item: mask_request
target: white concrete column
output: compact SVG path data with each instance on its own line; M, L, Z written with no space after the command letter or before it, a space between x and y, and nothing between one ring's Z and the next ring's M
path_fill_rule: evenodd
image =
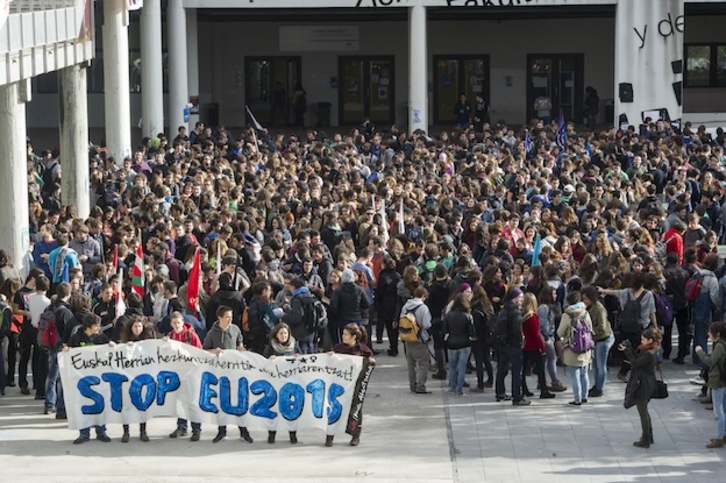
M141 32L141 61L142 119L142 136L154 137L164 131L163 77L162 38L161 0L146 0L141 10L140 26Z
M168 134L172 140L176 135L180 125L188 127L188 123L184 121L184 109L188 101L187 57L186 20L186 12L183 6L182 0L169 0L167 10L168 45L169 63L169 108L168 112L169 124Z
M25 100L22 95L26 89L21 82L0 86L0 161L2 168L2 176L0 176L0 233L0 247L6 251L11 261L21 274L26 273L25 255L29 248L29 223L27 167L26 123Z
M409 94L408 117L408 132L412 132L418 128L428 132L428 104L427 35L427 21L426 8L419 1L415 5L409 8Z
M187 46L188 92L190 97L195 96L199 97L199 69L198 46L198 26L197 9L186 8L187 16ZM199 114L194 114L190 116L189 124L192 128L199 119Z
M124 156L131 156L131 139L129 67L128 19L127 0L108 0L103 2L104 14L104 23L102 31L103 39L104 71L104 87L105 121L107 156L113 156L118 164L122 163Z
M74 206L79 217L85 219L90 215L89 180L89 129L87 99L87 77L86 64L77 64L60 70L60 136L62 176L61 181L63 204Z

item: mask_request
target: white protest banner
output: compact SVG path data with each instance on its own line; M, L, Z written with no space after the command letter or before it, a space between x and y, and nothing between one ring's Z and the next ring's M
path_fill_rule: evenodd
M131 344L107 345L76 348L59 353L59 364L70 429L79 429L102 424L128 424L144 422L159 416L176 416L193 421L218 425L236 425L256 429L291 431L304 428L319 428L330 434L344 433L349 422L358 420L373 364L357 356L319 354L267 359L255 353L227 350L218 355L174 341L149 340Z

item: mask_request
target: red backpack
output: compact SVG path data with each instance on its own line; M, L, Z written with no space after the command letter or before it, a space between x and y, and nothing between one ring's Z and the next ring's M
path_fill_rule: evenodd
M702 273L697 272L690 277L687 281L685 285L684 294L688 302L692 303L696 301L701 292L701 288L703 283L704 277Z

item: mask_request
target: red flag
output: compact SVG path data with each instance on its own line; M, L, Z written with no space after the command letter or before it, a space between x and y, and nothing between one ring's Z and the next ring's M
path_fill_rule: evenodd
M140 242L136 249L134 265L133 265L131 273L132 285L132 290L142 297L144 296L144 287L145 283L144 276L145 278L143 249L143 248Z
M113 262L114 274L117 274L118 272L119 261L118 258L118 245L114 245L113 258Z
M189 312L196 314L199 310L198 305L201 281L201 262L200 249L198 246L195 250L193 264L190 271L187 292L187 307Z

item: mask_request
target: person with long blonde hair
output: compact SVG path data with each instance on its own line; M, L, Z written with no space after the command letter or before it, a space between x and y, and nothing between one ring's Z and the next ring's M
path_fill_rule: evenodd
M544 369L544 358L546 354L546 347L540 331L540 323L538 313L538 305L537 300L534 294L528 292L524 294L521 310L522 312L522 330L524 338L523 353L522 390L523 395L529 397L534 395L527 389L526 375L531 364L531 366L538 379L541 399L554 398L555 394L551 393L548 389L546 383Z

